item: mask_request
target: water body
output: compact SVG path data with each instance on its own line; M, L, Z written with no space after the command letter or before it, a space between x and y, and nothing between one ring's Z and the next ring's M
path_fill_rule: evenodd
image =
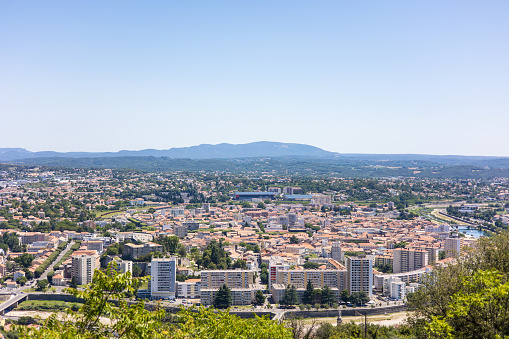
M473 238L478 238L482 236L484 236L487 234L483 231L479 231L478 229L474 228L467 229L469 228L465 226L460 226L459 228L458 226L459 233L466 234L464 235L475 237Z

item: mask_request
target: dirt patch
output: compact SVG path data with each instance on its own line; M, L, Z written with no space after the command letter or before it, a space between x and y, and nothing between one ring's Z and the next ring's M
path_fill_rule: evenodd
M22 317L26 316L34 318L46 319L54 313L54 312L29 311L15 311L7 312L6 316L11 317ZM111 324L111 320L109 318L101 317L100 319L101 323L107 325ZM67 317L67 313L58 312L57 316L59 320L63 320Z

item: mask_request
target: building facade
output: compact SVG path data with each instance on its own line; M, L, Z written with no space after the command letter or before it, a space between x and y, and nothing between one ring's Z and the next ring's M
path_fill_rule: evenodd
M92 282L93 277L95 269L100 269L100 256L96 254L89 255L83 254L82 255L72 256L72 277L76 277L78 285L82 285L87 284Z
M412 271L420 269L428 265L428 258L429 254L427 250L423 249L416 249L398 248L393 250L393 273L400 273Z
M373 267L373 257L346 257L345 260L347 271L346 289L348 290L350 294L356 292L365 291L369 297L372 297L373 275L372 271Z
M176 294L176 263L175 258L154 258L151 262L151 279L150 283L151 297L153 299L174 299Z

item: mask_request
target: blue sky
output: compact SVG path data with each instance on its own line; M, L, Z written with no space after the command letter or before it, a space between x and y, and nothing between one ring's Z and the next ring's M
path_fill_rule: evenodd
M304 143L343 153L411 153L509 156L509 20L509 1L124 1L0 1L0 147L23 147L30 150L85 151L114 151L124 149L163 149L209 143L241 143L264 140Z

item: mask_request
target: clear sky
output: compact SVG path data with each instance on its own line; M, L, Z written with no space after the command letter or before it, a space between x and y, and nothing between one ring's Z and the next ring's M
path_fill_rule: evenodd
M413 153L481 155L509 155L509 1L450 0L418 1L272 1L103 1L18 1L0 0L0 147L22 147L32 151L115 151L123 149L164 149L208 143L243 143L262 140L303 143L342 153Z

